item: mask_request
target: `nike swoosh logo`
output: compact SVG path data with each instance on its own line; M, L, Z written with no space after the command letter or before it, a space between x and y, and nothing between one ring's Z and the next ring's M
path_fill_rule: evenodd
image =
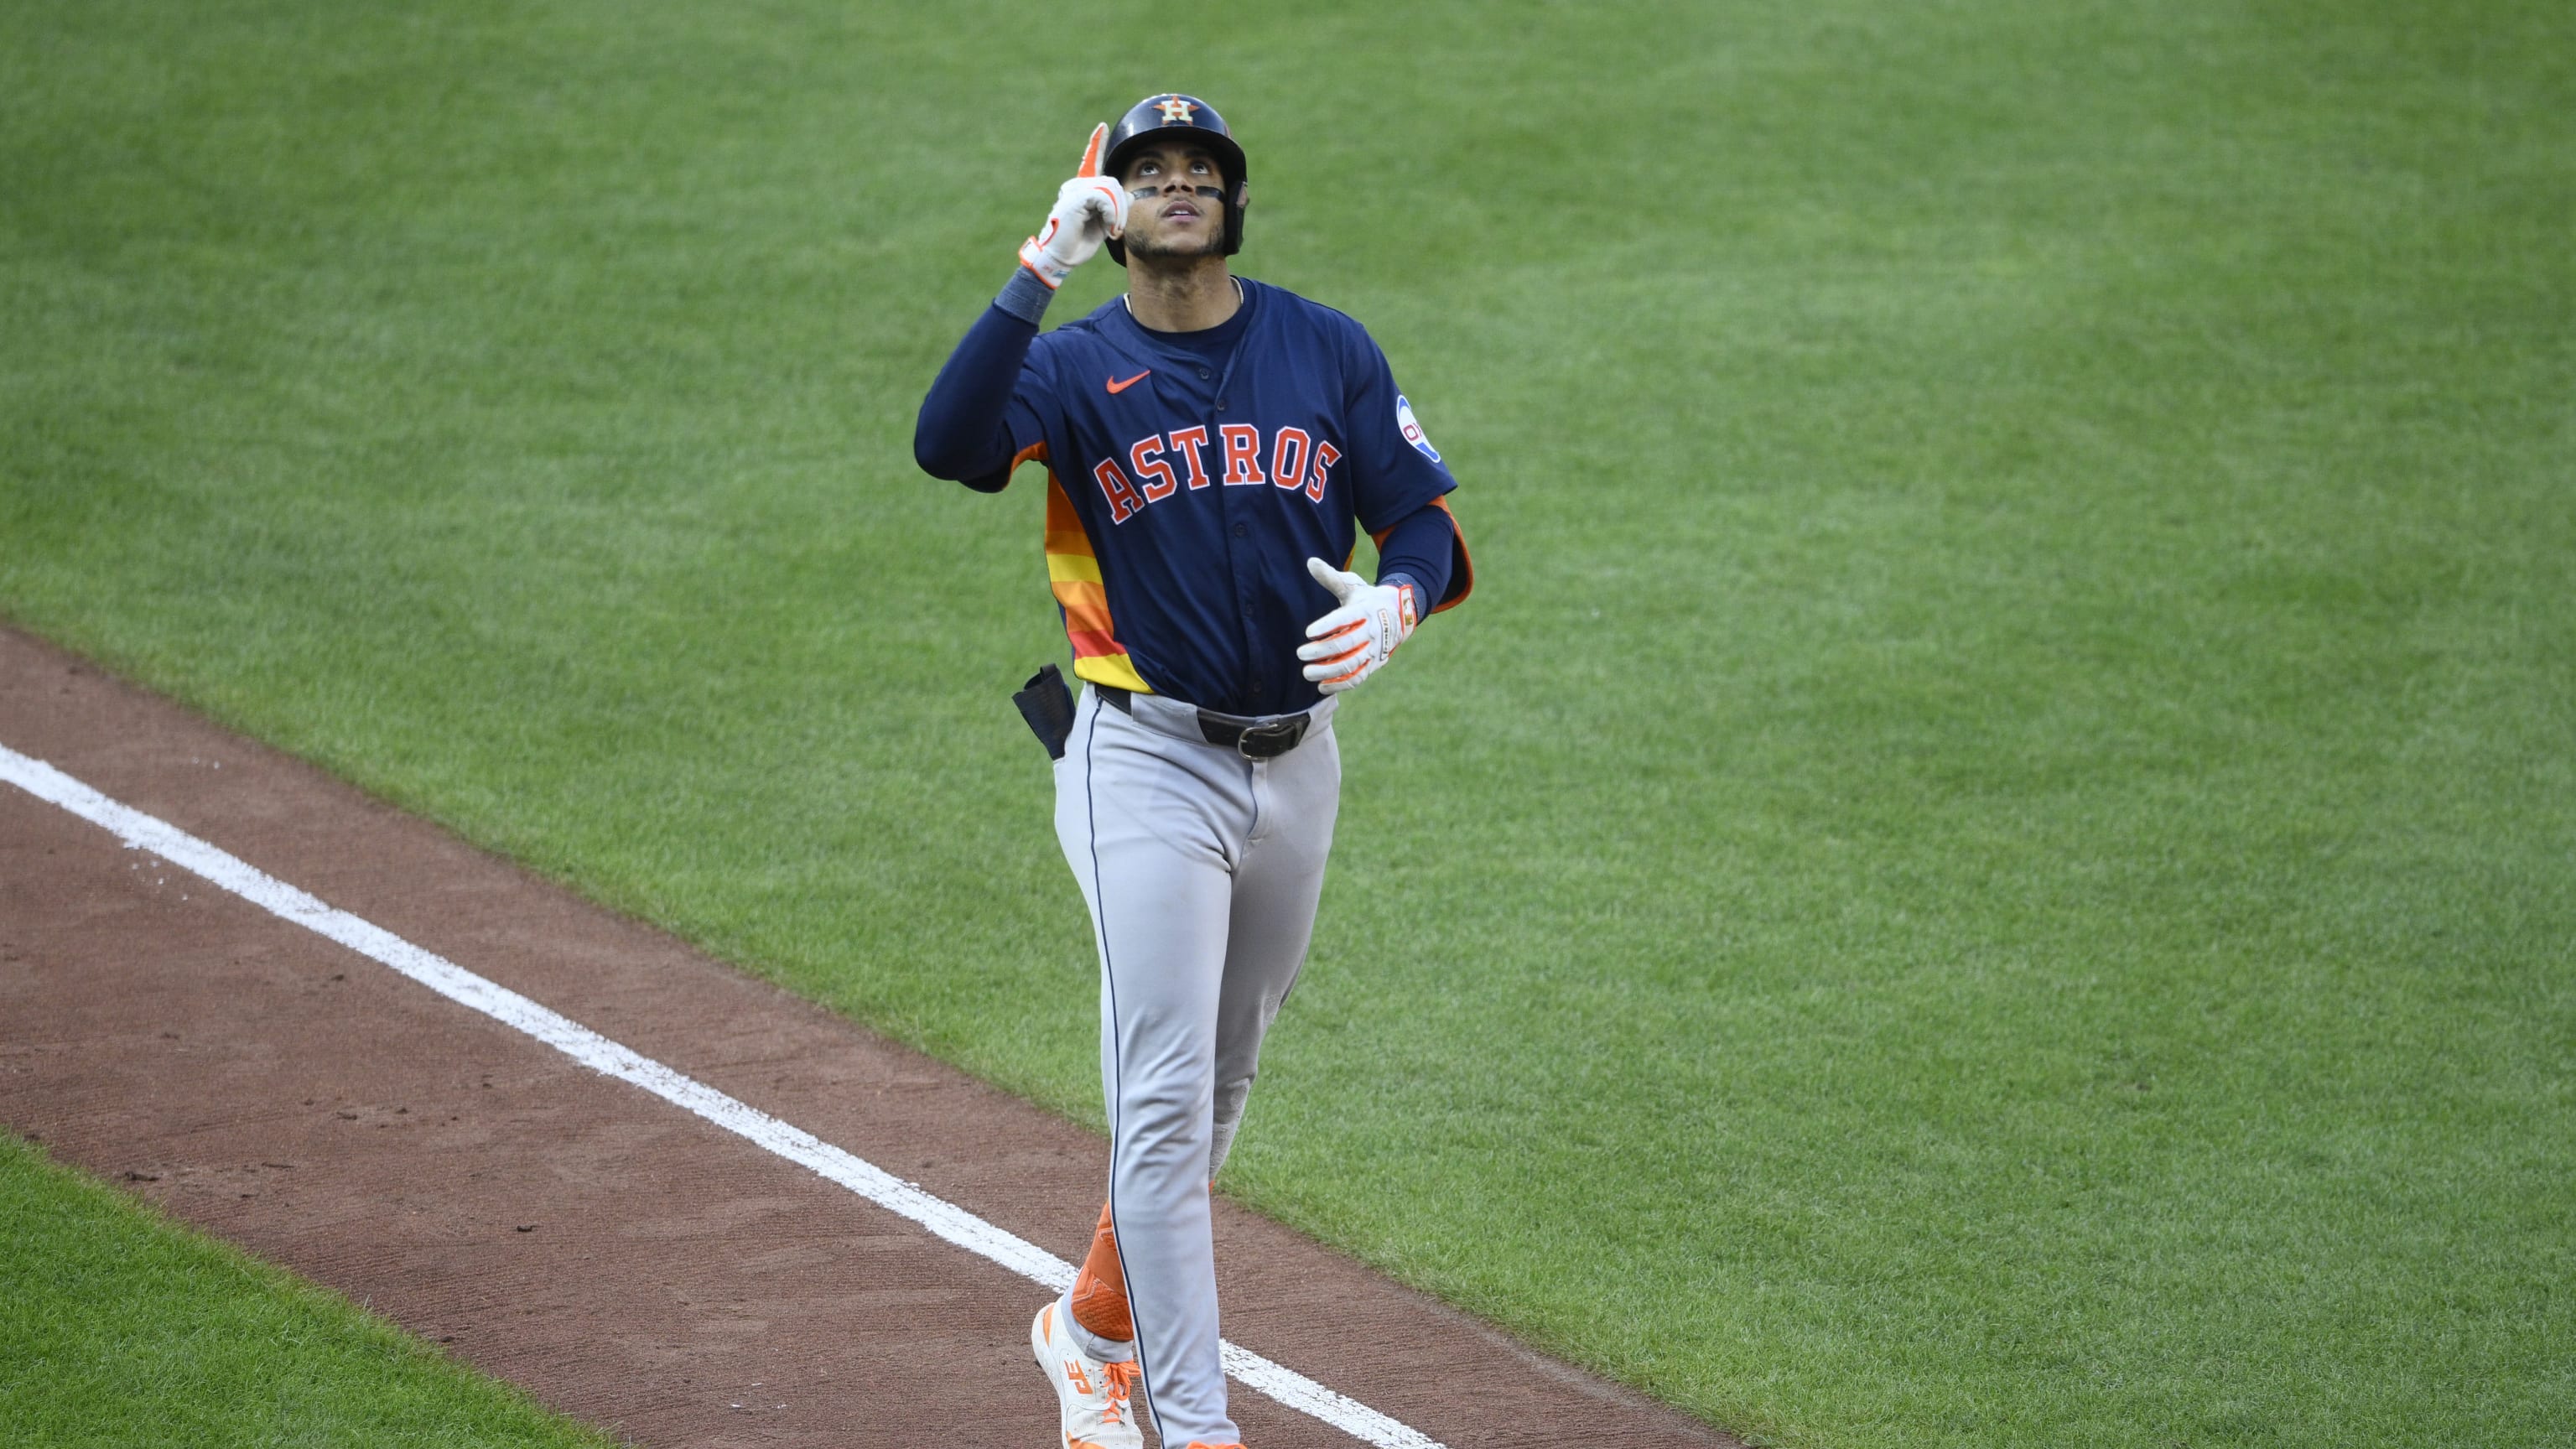
M1106 379L1106 389L1109 394L1114 395L1118 394L1150 374L1150 369L1123 380Z

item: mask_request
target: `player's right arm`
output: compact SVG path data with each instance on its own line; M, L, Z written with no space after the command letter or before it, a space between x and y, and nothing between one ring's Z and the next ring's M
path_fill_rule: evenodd
M932 476L961 482L980 491L998 491L1007 484L1014 457L1028 443L1017 440L1025 432L1032 443L1041 435L1034 414L1013 407L1024 363L1038 332L1036 315L1022 316L1024 307L1042 316L1046 292L1023 270L976 322L937 376L922 404L916 425L915 452L917 464ZM1014 294L1034 286L1040 300Z
M915 461L930 475L962 482L981 491L997 491L1007 484L1014 461L1037 436L1034 417L1014 418L1012 406L1024 364L1049 300L1066 275L1123 225L1126 198L1114 179L1100 174L1100 155L1107 127L1095 127L1075 176L1064 182L1044 228L1020 247L1020 268L967 335L933 383L916 422Z

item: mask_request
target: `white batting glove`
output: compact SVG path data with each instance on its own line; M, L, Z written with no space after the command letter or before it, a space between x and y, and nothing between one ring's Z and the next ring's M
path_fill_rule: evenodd
M1096 125L1076 173L1062 184L1055 204L1042 231L1023 242L1018 259L1052 290L1058 288L1070 271L1094 255L1106 239L1122 234L1128 197L1115 178L1100 174L1101 151L1108 126Z
M1356 574L1334 568L1320 558L1307 559L1308 573L1340 602L1341 607L1311 623L1306 632L1310 642L1299 648L1297 657L1308 662L1302 674L1328 695L1354 688L1378 668L1414 630L1418 621L1418 601L1410 583L1391 586L1369 583Z

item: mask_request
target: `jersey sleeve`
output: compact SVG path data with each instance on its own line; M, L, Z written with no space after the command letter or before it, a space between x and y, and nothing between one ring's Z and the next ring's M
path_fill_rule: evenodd
M1350 324L1345 357L1345 422L1351 447L1350 474L1354 510L1361 527L1372 535L1385 530L1456 487L1455 480L1421 429L1381 350L1356 324Z
M1005 434L1013 455L1010 466L1033 457L1043 461L1047 456L1047 434L1044 419L1056 414L1055 391L1047 355L1051 351L1043 336L1023 363L1004 417Z
M922 404L915 431L916 463L933 476L954 480L981 491L1000 491L1019 460L1044 454L1043 422L1052 393L1045 364L1048 348L1038 334L1036 322L995 303L977 320L935 379Z

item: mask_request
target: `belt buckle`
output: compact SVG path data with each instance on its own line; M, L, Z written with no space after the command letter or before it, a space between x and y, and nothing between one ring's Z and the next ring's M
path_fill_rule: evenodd
M1295 747L1301 738L1305 721L1302 717L1289 717L1264 724L1245 728L1235 742L1238 753L1245 758L1258 761L1282 755Z

